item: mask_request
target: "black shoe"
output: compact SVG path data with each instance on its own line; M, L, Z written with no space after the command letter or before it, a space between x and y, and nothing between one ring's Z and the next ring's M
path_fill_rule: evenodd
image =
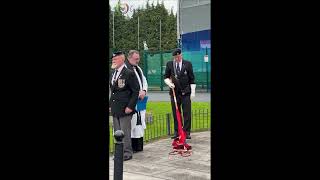
M124 161L126 161L132 159L132 156L124 156Z
M190 132L188 132L187 135L186 139L191 139Z
M173 134L175 135L171 137L171 139L175 139L178 138L178 134Z
M137 153L142 151L144 150L133 150L133 153Z

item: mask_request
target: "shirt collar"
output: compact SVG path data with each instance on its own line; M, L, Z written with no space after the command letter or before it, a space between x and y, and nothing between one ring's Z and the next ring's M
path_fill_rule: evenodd
M116 70L120 73L125 65L124 63L122 66L121 66L117 69Z
M179 63L180 69L182 65L182 58L181 61ZM177 61L175 61L176 66L177 65Z

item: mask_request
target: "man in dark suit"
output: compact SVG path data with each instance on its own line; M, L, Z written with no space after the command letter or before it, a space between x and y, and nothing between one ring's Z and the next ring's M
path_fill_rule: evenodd
M173 97L172 87L175 91L179 111L181 115L181 105L183 110L183 120L184 118L183 127L184 130L187 134L187 139L191 139L190 133L191 129L191 98L195 98L195 90L196 86L195 81L193 70L191 62L186 60L182 59L181 49L175 49L172 54L175 60L171 61L167 61L166 68L164 76L164 80L166 84L170 87L171 105L174 118L174 134L173 139L178 137L178 125L176 116L176 112L175 105Z
M113 122L114 132L121 129L124 133L124 139L123 137L124 147L124 161L132 159L133 152L131 142L131 122L132 116L135 112L135 107L138 99L139 91L139 85L135 76L134 72L126 68L124 63L125 59L124 53L120 51L113 54L112 57L112 64L111 68L115 70L112 74L110 81L110 85L111 95L109 102L110 111L113 118Z

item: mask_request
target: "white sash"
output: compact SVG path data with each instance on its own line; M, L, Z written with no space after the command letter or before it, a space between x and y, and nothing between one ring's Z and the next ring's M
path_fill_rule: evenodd
M133 68L134 71L137 77L139 83L140 89L141 91L142 89L142 83L139 75L136 70L136 68ZM141 73L141 72L140 71L140 73Z

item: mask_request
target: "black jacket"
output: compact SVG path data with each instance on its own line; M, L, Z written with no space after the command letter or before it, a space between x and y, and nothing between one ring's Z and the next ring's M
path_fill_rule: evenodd
M111 82L113 76L111 74L109 82L110 85L111 95L109 102L109 107L111 107L111 112L112 116L116 116L121 117L135 113L135 107L138 99L139 91L139 85L136 77L134 72L130 70L125 67L123 67L116 82L112 85ZM125 113L125 108L127 107L133 110L132 113L128 114Z
M192 66L191 62L183 59L182 61L182 65L180 73L175 76L176 68L172 65L176 62L172 61L169 61L167 62L164 76L164 79L169 78L171 78L172 81L175 85L175 90L176 94L189 95L191 94L191 88L190 84L195 84L195 80ZM172 91L171 88L169 94L172 95Z

